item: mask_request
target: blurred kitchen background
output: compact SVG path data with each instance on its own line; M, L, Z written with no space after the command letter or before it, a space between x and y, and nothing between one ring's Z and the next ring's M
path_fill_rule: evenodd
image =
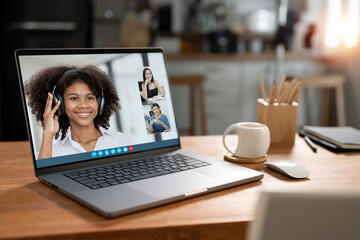
M27 140L27 135L14 58L14 50L18 48L40 48L119 47L144 47L153 46L165 48L168 72L170 77L177 77L185 80L195 76L205 79L201 84L204 95L194 85L177 83L172 84L173 99L179 128L184 129L194 126L191 132L182 131L182 135L195 134L222 134L228 125L235 122L256 120L256 100L261 97L258 77L263 76L268 91L273 80L279 83L284 73L289 78L308 79L299 96L298 128L306 124L317 125L347 125L360 128L360 66L359 21L360 0L183 0L61 0L15 0L1 2L1 34L2 38L0 72L0 140ZM326 82L318 83L319 78Z

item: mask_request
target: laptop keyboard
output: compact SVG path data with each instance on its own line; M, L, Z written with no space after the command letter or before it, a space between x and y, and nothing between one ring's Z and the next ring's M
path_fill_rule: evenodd
M179 154L173 154L175 155L170 155L146 158L129 162L119 163L98 167L66 173L64 175L92 189L97 189L144 179L158 176L192 169L210 165L209 163Z

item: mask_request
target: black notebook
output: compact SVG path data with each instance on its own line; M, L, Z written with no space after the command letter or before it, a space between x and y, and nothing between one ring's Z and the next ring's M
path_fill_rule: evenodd
M308 135L313 136L336 146L341 149L354 150L360 150L360 130L352 127L330 127L308 126L304 126L304 132Z

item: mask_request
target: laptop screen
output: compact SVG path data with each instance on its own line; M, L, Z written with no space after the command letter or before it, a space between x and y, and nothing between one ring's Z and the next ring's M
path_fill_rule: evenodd
M27 120L28 130L36 169L42 168L135 153L180 145L179 141L170 90L163 53L161 49L150 48L148 49L59 49L37 50L17 50L16 55L20 83Z

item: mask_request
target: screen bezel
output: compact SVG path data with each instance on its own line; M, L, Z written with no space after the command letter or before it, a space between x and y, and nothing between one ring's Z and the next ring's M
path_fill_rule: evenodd
M31 133L31 131L24 90L24 84L21 72L19 57L21 56L42 55L65 55L88 54L112 54L151 53L161 53L164 59L165 69L168 81L169 77L167 70L165 54L162 48L68 48L60 49L52 48L50 49L19 49L15 51L15 57L19 83L23 106L28 135L30 143L33 164L36 176L39 174L63 170L83 167L130 159L169 152L181 148L179 137L173 139L178 141L173 145L159 148L152 150L147 150L143 152L139 152L129 153L125 155L108 156L100 157L102 158L84 160L80 162L69 163L53 166L38 168L36 162L36 158L34 150L34 145ZM178 132L178 129L175 115L175 127ZM171 97L172 98L171 90L169 89ZM170 86L170 81L167 82ZM173 102L173 99L170 100Z

